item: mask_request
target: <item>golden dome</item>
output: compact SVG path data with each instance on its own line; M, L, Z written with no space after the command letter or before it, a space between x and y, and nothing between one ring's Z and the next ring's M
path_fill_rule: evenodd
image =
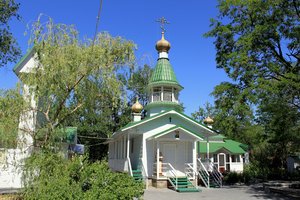
M160 52L168 52L171 47L170 43L166 40L165 40L164 36L164 32L162 32L162 36L161 40L157 41L156 46L155 46L157 51Z
M212 124L214 123L214 120L208 116L208 117L204 119L204 123L207 124L211 125Z
M138 98L137 96L136 99L136 103L133 104L131 110L132 108L132 112L135 113L139 113L143 110L143 106L139 103Z

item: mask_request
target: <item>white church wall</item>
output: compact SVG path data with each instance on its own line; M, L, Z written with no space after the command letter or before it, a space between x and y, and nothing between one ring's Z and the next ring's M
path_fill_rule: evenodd
M29 155L30 154L19 149L6 149L5 151L4 149L4 154L3 158L4 158L0 164L0 188L21 188L22 186L22 172L25 160Z
M33 139L32 135L35 130L36 126L36 112L35 110L37 105L34 96L34 94L31 89L28 85L24 84L23 87L23 93L22 93L24 100L28 102L31 108L21 114L19 123L18 127L19 129L17 139L17 149L5 149L5 162L3 163L0 162L0 188L19 188L23 187L22 181L22 177L24 162L27 157L29 157L33 149ZM36 67L38 63L36 59L36 53L35 56L32 52L25 58L17 69L16 73L30 73Z

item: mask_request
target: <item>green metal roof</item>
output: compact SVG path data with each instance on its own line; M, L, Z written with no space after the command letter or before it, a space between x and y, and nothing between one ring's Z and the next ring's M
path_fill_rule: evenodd
M145 123L155 118L158 118L163 115L170 112L171 111L173 111L180 115L182 115L182 116L187 118L195 123L204 127L213 132L215 132L215 131L204 124L199 122L188 116L183 113L173 109L169 109L171 110L167 110L157 114L150 117L147 117L140 121L134 122L130 122L119 130L120 131L124 131L124 130L132 127L139 124Z
M222 140L226 138L227 137L221 134L220 134L213 136L209 137L211 141L212 140L217 139L222 139Z
M244 147L244 144L238 142L233 140L225 139L224 142L210 142L209 145L209 153L213 153L216 152L221 149L224 148L233 154L244 154L246 151L241 147ZM198 151L199 149L200 153L207 153L207 147L206 142L201 142L199 146L198 147Z
M178 83L176 76L172 67L168 59L166 58L162 58L158 59L156 66L152 74L149 82L149 86L164 84L168 84L175 85L180 88L184 88Z

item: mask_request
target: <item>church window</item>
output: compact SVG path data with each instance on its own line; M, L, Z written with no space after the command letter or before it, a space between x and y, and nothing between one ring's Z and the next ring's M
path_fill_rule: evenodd
M218 162L218 158L217 154L213 154L213 158L214 162Z
M178 101L178 98L179 94L177 89L175 87L174 90L174 101Z
M161 99L161 88L160 87L156 87L154 88L153 89L153 101L155 102L156 101L160 101Z
M170 87L164 87L163 96L163 100L166 101L172 101L172 88Z

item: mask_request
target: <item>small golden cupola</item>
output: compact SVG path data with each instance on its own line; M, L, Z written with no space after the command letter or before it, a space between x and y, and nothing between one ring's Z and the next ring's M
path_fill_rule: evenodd
M204 119L204 123L210 128L212 128L213 122L214 124L214 120L209 116L208 117Z
M131 110L132 108L132 113L141 113L142 109L143 111L143 106L139 103L138 98L138 97L136 97L136 102L133 104Z
M168 53L169 49L170 51L171 46L170 42L166 40L165 41L164 35L164 31L162 31L162 36L161 40L157 41L155 48L156 48L156 49L159 53L164 52Z
M143 106L140 104L138 100L138 95L136 98L136 102L133 104L131 110L132 108L132 113L133 121L136 122L141 120L141 111L143 110Z

